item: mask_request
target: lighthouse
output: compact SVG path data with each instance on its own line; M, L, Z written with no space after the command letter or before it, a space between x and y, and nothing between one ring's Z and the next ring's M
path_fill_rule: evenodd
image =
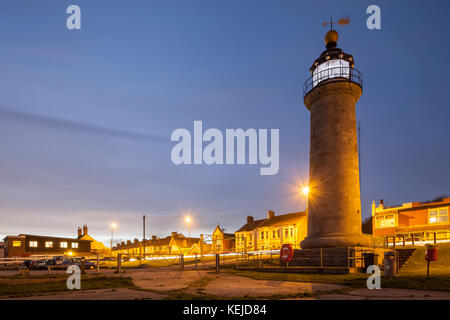
M369 246L368 238L361 233L361 206L355 105L361 96L363 87L362 80L362 75L355 67L354 57L337 47L338 33L332 29L325 36L326 49L314 62L310 69L311 76L305 83L303 90L304 104L310 112L310 158L309 181L310 191L308 199L308 231L307 236L300 244L302 249L336 247L364 247Z

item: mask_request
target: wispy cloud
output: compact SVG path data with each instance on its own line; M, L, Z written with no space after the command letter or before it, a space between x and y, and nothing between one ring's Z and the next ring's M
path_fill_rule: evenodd
M8 109L0 108L0 117L26 123L31 123L45 127L52 127L58 129L77 131L81 132L126 139L135 140L139 140L147 142L162 143L168 143L168 138L162 135L136 132L111 128L102 127L74 121L52 117L13 111Z

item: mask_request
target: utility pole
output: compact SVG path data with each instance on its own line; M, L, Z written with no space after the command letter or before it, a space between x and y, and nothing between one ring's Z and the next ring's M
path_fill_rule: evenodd
M145 241L146 237L145 230L145 223L146 217L147 216L143 215L143 253L144 263L145 261Z

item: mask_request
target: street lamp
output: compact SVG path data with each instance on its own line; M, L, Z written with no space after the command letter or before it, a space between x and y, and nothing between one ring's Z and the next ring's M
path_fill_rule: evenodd
M186 218L185 216L185 221L188 225L188 247L190 250L190 229L191 221L191 217L187 216Z
M306 213L308 210L308 197L310 190L309 186L303 186L301 190L301 193L305 196L306 200Z
M111 228L111 245L110 243L111 252L112 254L113 246L113 234L114 230L117 226L118 225L114 222L112 222L110 226Z

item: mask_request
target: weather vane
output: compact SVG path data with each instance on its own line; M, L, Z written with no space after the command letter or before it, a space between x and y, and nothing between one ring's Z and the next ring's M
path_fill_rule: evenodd
M330 25L330 30L333 30L333 26L334 24L343 25L348 25L350 22L350 18L342 18L337 21L338 22L333 22L332 17L330 18L330 22L323 22L324 27L325 26Z

